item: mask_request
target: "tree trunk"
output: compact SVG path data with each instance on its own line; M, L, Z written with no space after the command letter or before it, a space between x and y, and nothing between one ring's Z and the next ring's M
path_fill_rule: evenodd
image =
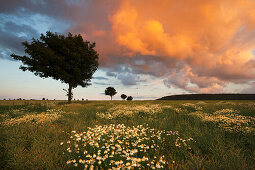
M112 97L111 95L111 99L112 101Z
M68 95L68 103L71 103L72 97L72 86L73 85L69 84Z

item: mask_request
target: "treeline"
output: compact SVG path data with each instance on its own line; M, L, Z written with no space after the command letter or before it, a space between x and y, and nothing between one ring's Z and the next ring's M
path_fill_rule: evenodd
M15 99L17 98L10 99L12 98L7 99L5 98L2 100L39 100L41 99L29 99L19 98ZM42 98L41 100L57 100L55 99L47 99L49 98L45 99L47 98Z
M7 99L6 98L3 99L2 100L54 100L55 101L55 100L63 100L63 99L48 99L48 98L42 98L42 99L23 99L23 98L18 98L16 99L16 98L12 99L11 98ZM83 97L82 99L73 99L74 101L88 101L88 99L84 99ZM0 100L1 100L1 99Z
M109 95L111 98L112 101L112 97L116 94L117 94L117 92L115 88L113 87L107 87L105 90L105 95ZM125 94L121 94L120 98L121 97L123 100L127 99L125 100L129 101L133 100L133 97L132 96L128 96Z
M167 96L157 99L158 100L255 100L255 94L184 94L182 95L177 95Z

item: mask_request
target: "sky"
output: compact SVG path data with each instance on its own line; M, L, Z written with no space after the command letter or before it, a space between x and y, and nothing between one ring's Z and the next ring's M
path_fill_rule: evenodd
M114 87L118 93L112 99L120 100L120 94L131 96L136 100L150 100L169 95L203 93L255 93L255 0L194 0L190 1L178 0L59 0L9 0L0 2L0 99L9 98L39 99L43 98L54 99L67 99L64 89L68 86L51 78L43 79L30 72L23 72L18 68L22 63L9 58L11 54L25 55L21 42L30 41L49 31L65 35L69 32L82 35L85 41L96 42L96 49L99 54L99 67L91 80L92 85L85 88L79 87L74 89L74 99L107 100L111 98L104 95L104 90L109 86Z

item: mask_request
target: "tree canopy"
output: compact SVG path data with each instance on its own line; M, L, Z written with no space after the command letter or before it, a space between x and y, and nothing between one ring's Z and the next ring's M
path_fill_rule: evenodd
M129 101L133 100L133 97L132 96L128 96L127 99Z
M121 97L124 101L127 97L127 95L123 94L121 94Z
M105 90L105 95L107 95L111 96L111 100L112 100L112 96L113 96L118 93L116 91L113 87L107 87Z
M67 37L48 31L45 35L41 34L40 39L35 39L33 38L31 43L26 41L22 43L25 48L25 53L28 55L21 56L14 54L10 55L13 59L22 61L23 65L20 66L20 69L24 71L31 71L37 76L44 78L52 77L52 78L60 81L69 85L67 92L68 97L68 101L70 104L72 97L72 89L77 87L79 85L83 87L90 85L90 80L92 76L98 67L98 52L94 49L96 44L90 42L86 40L84 41L81 35L72 35L70 32Z

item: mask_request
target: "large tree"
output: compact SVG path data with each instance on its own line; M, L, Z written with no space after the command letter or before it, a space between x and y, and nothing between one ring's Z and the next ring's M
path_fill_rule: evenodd
M111 96L111 100L112 100L112 96L113 96L118 93L116 91L113 87L107 87L105 90L105 95L107 95Z
M68 101L70 104L73 96L72 89L77 87L79 85L83 87L90 85L90 80L92 76L98 67L98 54L95 49L95 43L91 43L88 41L84 41L81 35L73 35L70 33L66 36L55 33L48 31L45 35L41 34L40 39L35 39L33 38L31 43L27 42L28 41L22 43L25 48L25 53L28 55L21 56L13 54L11 56L13 59L22 61L23 65L20 66L20 69L24 71L29 71L33 72L37 76L39 76L43 78L52 77L52 78L68 84L67 97L68 95Z

